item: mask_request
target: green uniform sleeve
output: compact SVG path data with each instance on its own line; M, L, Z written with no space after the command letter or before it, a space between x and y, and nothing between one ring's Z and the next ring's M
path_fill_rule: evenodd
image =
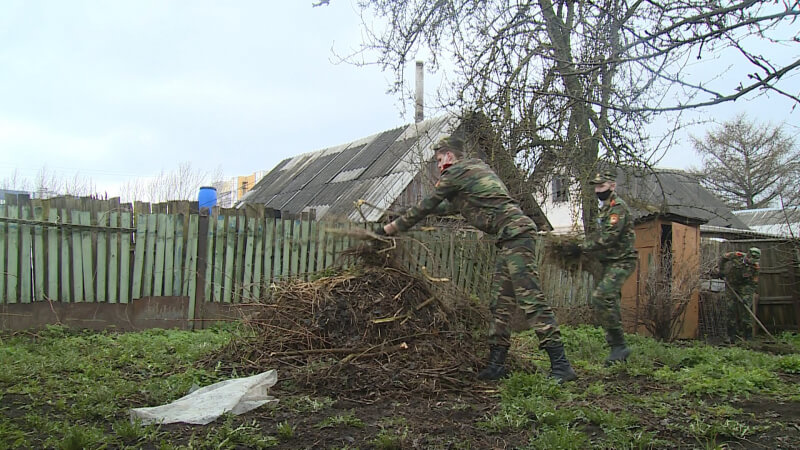
M436 185L433 193L416 205L412 207L402 216L393 222L399 231L406 231L412 227L427 216L433 214L440 215L452 213L452 204L447 199L452 198L458 191L459 187L456 180L445 171L439 181Z
M454 215L459 212L455 207L449 200L445 199L435 208L431 215L441 216Z

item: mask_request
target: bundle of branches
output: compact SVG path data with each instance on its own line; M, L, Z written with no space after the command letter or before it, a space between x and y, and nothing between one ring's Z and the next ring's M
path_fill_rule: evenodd
M483 360L486 344L476 335L486 327L486 311L466 297L395 268L366 266L313 281L292 280L273 287L272 295L263 301L263 310L246 320L246 324L253 329L252 337L233 341L218 353L208 358L206 364L249 372L277 368L283 379L291 378L298 387L326 393L348 394L360 397L402 393L460 390L474 381L474 372Z
M578 236L566 234L562 235L550 234L545 235L545 246L544 255L540 258L542 264L554 265L565 270L584 270L594 274L598 270L596 258L591 255L584 253L577 255L567 255L563 253L562 249L567 245L571 243L578 244L584 240Z

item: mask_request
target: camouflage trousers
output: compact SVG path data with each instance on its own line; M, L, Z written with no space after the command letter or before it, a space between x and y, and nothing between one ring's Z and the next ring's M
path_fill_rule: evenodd
M496 264L492 282L492 298L489 305L493 316L489 332L489 344L495 345L509 346L511 333L510 322L512 312L516 304L524 311L527 325L533 328L539 339L539 347L543 348L557 345L561 342L560 333L553 311L546 301L541 289L535 256L533 236L525 235L499 244L499 249L496 259Z
M748 339L752 337L752 330L753 322L752 317L740 300L736 298L735 294L728 292L728 296L727 327L728 338L732 341L738 338ZM751 284L735 285L731 284L730 288L734 290L744 302L752 311L753 303L753 297L756 291L756 286Z
M609 335L621 336L623 331L622 327L620 307L621 295L621 287L634 270L637 262L635 258L618 261L608 261L604 263L603 271L597 283L593 292L591 301L599 323Z

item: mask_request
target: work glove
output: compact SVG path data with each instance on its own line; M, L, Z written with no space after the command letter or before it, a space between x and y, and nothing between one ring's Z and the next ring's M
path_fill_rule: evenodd
M575 257L579 256L582 252L582 248L577 244L573 242L567 242L562 244L560 249L562 254L569 257Z

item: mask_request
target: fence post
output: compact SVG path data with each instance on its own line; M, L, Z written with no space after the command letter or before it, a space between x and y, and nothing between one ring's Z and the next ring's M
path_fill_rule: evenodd
M207 264L208 238L209 217L208 210L201 210L199 214L197 240L197 263L195 284L196 299L194 305L194 319L190 323L190 329L194 330L196 322L200 321L200 329L204 328L203 315L206 300L205 295L206 272Z

